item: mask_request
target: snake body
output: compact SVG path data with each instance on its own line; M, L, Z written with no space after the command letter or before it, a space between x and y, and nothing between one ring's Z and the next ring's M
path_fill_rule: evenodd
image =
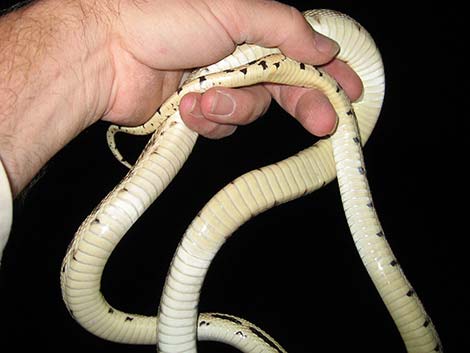
M233 54L219 62L191 73L182 86L167 100L147 123L138 127L110 127L107 137L112 151L121 162L129 166L115 146L114 135L118 132L137 134L153 134L141 155L125 177L82 223L70 245L62 265L61 282L63 298L70 313L85 329L102 338L122 343L157 344L160 352L196 352L196 339L223 341L248 352L257 351L284 352L283 348L266 333L247 321L230 315L214 313L199 314L197 309L202 283L212 260L227 238L248 219L276 205L315 191L337 177L347 220L361 259L396 324L409 353L442 352L442 347L434 326L388 245L374 207L367 180L361 147L370 136L380 111L384 94L384 76L381 56L371 37L361 25L345 15L327 10L311 10L303 14L313 29L336 40L342 48L338 58L349 64L362 79L364 90L360 100L352 104L336 81L320 68L297 62L285 56L277 49L245 44L238 47ZM186 231L173 258L163 291L157 317L150 317L122 312L107 303L100 291L100 281L107 259L122 237L172 180L190 154L198 136L183 124L178 109L180 98L190 91L203 92L214 86L238 87L255 84L261 82L271 82L319 89L326 95L337 112L339 122L336 133L287 159L242 175L218 192L197 215Z

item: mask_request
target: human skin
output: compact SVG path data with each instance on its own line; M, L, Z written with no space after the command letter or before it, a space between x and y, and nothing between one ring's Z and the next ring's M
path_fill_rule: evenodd
M230 54L238 44L249 43L278 48L290 57L309 64L322 65L337 79L352 100L360 96L362 88L359 78L346 64L333 59L338 50L336 43L312 31L299 12L293 8L277 2L261 0L151 0L42 0L0 17L0 157L6 169L14 197L24 188L48 160L83 130L101 119L117 124L134 126L144 123L176 89L185 70L210 64ZM273 98L312 134L323 136L333 132L337 117L325 96L317 91L271 84L260 84L240 89L214 88L203 94L189 93L180 102L180 113L187 126L208 138L220 138L232 134L238 125L247 124L263 114Z

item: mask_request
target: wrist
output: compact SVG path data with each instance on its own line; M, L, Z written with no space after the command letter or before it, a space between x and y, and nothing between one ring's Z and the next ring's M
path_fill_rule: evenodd
M9 176L14 196L21 191L47 161L81 131L99 119L106 109L111 92L113 69L107 47L106 33L108 24L94 4L104 2L81 0L64 2L59 0L43 0L10 14L0 19L0 78L0 106L4 107L0 113L0 155Z

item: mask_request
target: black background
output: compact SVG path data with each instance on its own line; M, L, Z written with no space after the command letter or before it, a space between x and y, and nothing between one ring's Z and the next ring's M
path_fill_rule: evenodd
M386 98L380 120L365 149L366 163L376 206L392 248L438 328L447 352L460 352L469 312L466 285L468 262L465 247L467 212L466 164L469 143L465 136L469 115L463 80L466 69L463 62L465 44L460 37L464 24L459 19L464 10L447 1L445 9L411 9L408 2L393 2L393 6L376 2L374 6L362 1L315 1L312 5L297 1L284 1L301 9L326 7L342 11L357 19L371 32L382 52L387 76ZM342 210L337 185L333 183L322 190L264 213L240 228L221 250L211 267L203 289L200 310L225 312L246 318L266 330L290 352L334 352L351 351L393 353L405 351L399 335L366 273L353 245ZM81 134L49 162L44 174L24 199L16 203L13 229L0 272L1 338L3 347L13 344L17 349L72 352L152 352L154 347L120 345L101 340L84 331L67 313L60 296L59 269L68 244L83 219L126 172L109 152L104 138L107 124L98 123ZM137 222L112 255L103 277L103 292L112 305L126 311L145 314L155 314L168 265L181 235L198 211L218 189L242 173L286 157L311 144L313 139L274 104L266 116L249 126L240 128L234 136L216 142L200 138L188 162L164 194ZM141 148L145 140L135 137L123 138L119 140L128 154ZM232 348L215 343L200 343L203 352L234 352Z

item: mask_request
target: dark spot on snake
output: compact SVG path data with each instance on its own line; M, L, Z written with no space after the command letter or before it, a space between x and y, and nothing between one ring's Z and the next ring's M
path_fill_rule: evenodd
M128 322L133 321L134 318L127 316L125 319L125 321L130 321Z
M114 313L114 309L113 308L109 308L108 312L109 314L113 314Z
M368 208L374 208L374 206L373 202L369 202L367 205Z
M352 110L349 110L346 114L349 116L353 115L354 114Z
M323 76L323 72L321 70L317 70L319 74L320 78L321 77Z
M206 80L208 79L204 76L200 76L202 77L199 77L199 83L201 83L205 81Z
M240 321L230 316L221 314L211 314L212 317L221 319L229 321L239 325L243 325L244 324Z
M244 68L239 71L242 72L245 76L247 73L247 68Z
M224 73L231 73L235 71L234 69L228 69L224 70Z
M366 174L365 173L365 168L361 166L362 167L358 167L358 172L362 175Z
M384 235L384 232L383 231L378 231L380 232L376 233L376 236L381 237L385 236Z
M428 327L430 324L430 320L428 317L423 324L423 327Z
M412 289L410 289L406 294L406 296L410 297L414 295L415 293L416 292Z
M265 60L263 60L259 62L258 65L262 66L263 70L265 70L269 67L268 66Z
M399 264L398 263L396 260L392 260L390 263L391 266L393 267Z
M434 347L434 351L438 352L441 351L441 347L440 344L437 344L435 348Z
M184 87L179 87L181 88L178 88L176 92L177 92L178 96L180 94L183 88Z
M321 15L317 14L315 14L311 17L313 17L315 21L319 24L321 24Z
M234 334L240 336L244 338L248 337L246 335L246 333L245 335L242 331L238 331Z
M156 112L158 115L161 115L161 111L159 107Z
M305 64L304 63L300 63L300 68L301 70L305 70Z
M277 62L273 64L276 68L279 68L280 64L280 62Z
M353 141L357 144L361 143L360 142L360 138L356 136L356 137L353 138Z
M202 321L199 323L199 327L204 326L209 326L210 324L211 323L206 321Z
M280 353L282 353L282 352L277 345L273 342L261 332L257 329L253 327L250 327L250 329L255 335L263 340L263 341L276 350Z

